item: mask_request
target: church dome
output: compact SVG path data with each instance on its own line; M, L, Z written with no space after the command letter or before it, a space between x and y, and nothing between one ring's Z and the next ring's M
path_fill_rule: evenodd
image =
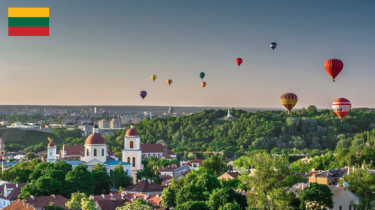
M94 133L92 134L86 139L85 144L106 144L106 142L104 138L99 134L98 133Z
M52 140L50 143L49 141L48 147L55 147L55 144Z
M139 136L139 135L138 131L134 128L134 124L132 124L130 129L128 129L125 135L126 136Z

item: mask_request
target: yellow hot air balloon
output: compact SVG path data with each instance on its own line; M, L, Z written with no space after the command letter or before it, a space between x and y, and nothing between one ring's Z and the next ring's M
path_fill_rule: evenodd
M292 93L286 93L282 95L280 99L282 105L288 110L288 114L289 114L291 109L295 106L298 100L298 99L297 95L296 95Z
M170 79L168 79L167 82L170 86L172 84L172 80Z
M154 82L157 78L157 76L156 75L152 75L151 78Z

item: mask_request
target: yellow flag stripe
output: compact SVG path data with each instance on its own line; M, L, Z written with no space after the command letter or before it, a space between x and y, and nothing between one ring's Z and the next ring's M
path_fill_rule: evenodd
M8 8L8 17L49 17L49 8Z

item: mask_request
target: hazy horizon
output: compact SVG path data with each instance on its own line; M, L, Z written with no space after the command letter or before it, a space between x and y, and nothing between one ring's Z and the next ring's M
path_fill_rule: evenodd
M22 0L17 1L3 0L0 4L3 14L0 20L2 41L0 45L0 104L23 105L96 106L91 104L103 104L98 106L145 106L216 107L283 108L279 99L282 94L288 92L295 93L299 99L295 109L314 105L321 109L329 109L333 100L343 96L351 101L353 108L372 107L375 102L373 95L375 73L372 66L375 55L374 28L370 27L375 20L373 13L374 1L353 1L349 0L305 1L296 0L284 1L271 0L261 1L235 0L201 1L115 1L108 3L101 0L92 0L88 2L68 0L62 1L36 0L32 1ZM8 37L8 7L50 7L50 37ZM344 62L344 68L334 84L324 69L324 61L330 58L338 58ZM199 76L200 71L206 72L207 85L203 90ZM140 90L146 90L148 94L144 101L139 95ZM234 62L238 56L244 59L240 68ZM269 42L278 42L274 52L269 46ZM153 74L159 76L154 83L149 76ZM170 87L166 82L167 78L174 80Z

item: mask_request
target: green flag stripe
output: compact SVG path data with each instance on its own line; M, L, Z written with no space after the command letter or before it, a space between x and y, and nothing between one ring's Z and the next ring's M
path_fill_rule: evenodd
M9 17L8 20L8 27L49 27L49 18L47 17Z

